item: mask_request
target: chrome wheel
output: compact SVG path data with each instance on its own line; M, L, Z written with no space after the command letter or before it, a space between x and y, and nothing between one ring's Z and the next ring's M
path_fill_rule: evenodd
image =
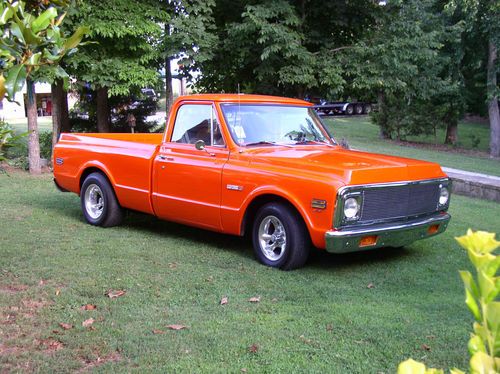
M276 216L268 216L264 218L260 224L258 232L259 245L263 255L269 260L274 261L280 260L284 255L286 248L286 234L284 225Z
M103 192L99 186L95 184L90 184L85 191L84 201L85 205L85 209L88 215L93 219L97 219L103 214L104 202Z

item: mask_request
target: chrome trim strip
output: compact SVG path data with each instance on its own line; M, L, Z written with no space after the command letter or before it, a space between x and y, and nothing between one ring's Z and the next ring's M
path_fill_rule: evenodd
M451 186L451 180L448 176L444 178L440 178L417 181L406 181L376 184L356 185L348 185L338 188L333 223L333 227L339 229L343 227L354 225L356 224L355 222L349 225L342 225L343 217L343 204L344 198L347 194L355 192L362 191L369 189L374 189L388 187L393 187L423 184L445 183L449 186ZM446 210L449 205L449 200L446 206L439 207L439 210ZM360 211L360 215L363 208L363 203ZM451 193L451 187L450 189L450 195Z
M367 227L357 228L335 231L329 231L325 233L326 251L334 253L344 253L372 249L382 247L398 247L406 245L418 240L437 235L445 231L450 220L451 216L447 213L421 219L415 220L400 224L389 224L374 225ZM360 247L360 241L364 236L377 235L378 237L375 245ZM431 233L427 232L430 226L439 225L438 231Z

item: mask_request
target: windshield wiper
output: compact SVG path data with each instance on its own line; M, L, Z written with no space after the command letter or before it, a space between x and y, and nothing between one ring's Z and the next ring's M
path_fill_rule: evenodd
M272 141L257 141L259 142L254 142L246 144L243 145L248 146L266 145L271 145L282 146L291 147L291 145L290 144L280 143Z
M310 140L305 140L301 141L297 141L296 143L293 144L297 145L310 144L318 145L322 145L333 146L332 144L326 141Z

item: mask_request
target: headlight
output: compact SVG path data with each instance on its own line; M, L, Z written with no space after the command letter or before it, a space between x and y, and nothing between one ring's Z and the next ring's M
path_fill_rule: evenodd
M350 220L355 219L359 212L360 207L357 199L353 197L352 197L345 199L344 206L344 215L346 219Z
M448 189L447 186L442 186L441 184L440 188L439 203L440 206L443 206L447 204L449 199L450 194Z

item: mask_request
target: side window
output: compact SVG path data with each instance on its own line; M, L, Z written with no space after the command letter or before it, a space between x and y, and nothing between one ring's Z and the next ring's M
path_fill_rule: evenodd
M199 140L203 140L208 145L224 145L224 143L218 122L216 118L215 113L211 105L193 105L187 104L180 107L178 110L174 126L174 129L171 142L194 144Z

